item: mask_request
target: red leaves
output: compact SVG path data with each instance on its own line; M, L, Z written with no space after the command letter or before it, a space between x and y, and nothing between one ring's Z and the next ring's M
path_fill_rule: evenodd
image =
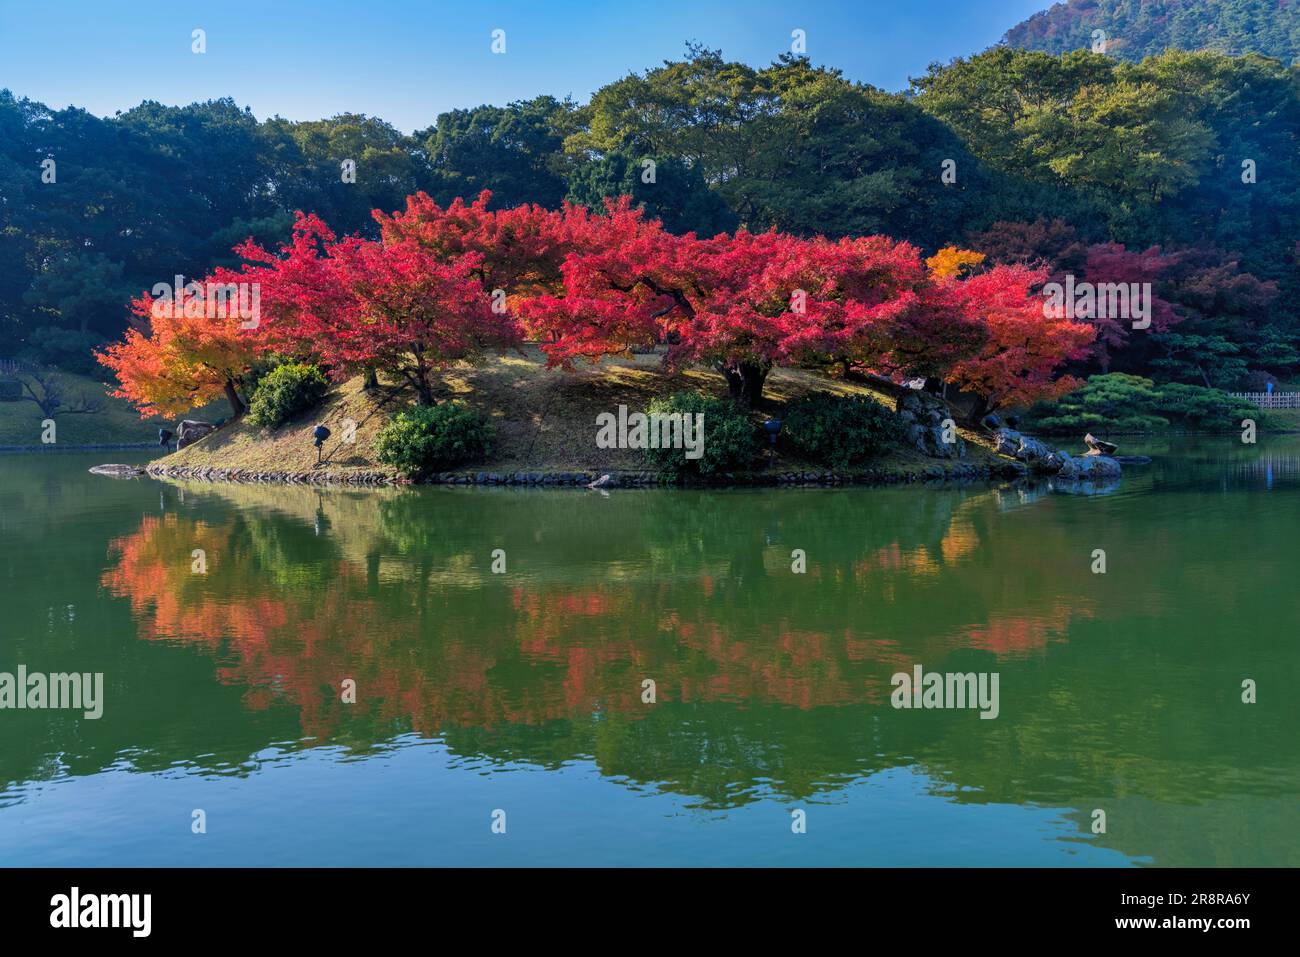
M1025 406L1070 392L1080 383L1068 377L1052 378L1063 363L1086 356L1097 332L1088 322L1052 317L1044 310L1042 297L1032 291L1046 281L1046 271L1020 266L999 266L956 283L967 312L981 317L989 338L976 355L955 362L947 380L986 399L988 407L1012 405Z
M444 365L536 337L552 365L621 353L633 347L666 341L668 366L711 363L752 393L772 366L840 362L890 373L944 377L1003 401L1028 401L1050 389L1051 373L1091 338L1091 328L1045 318L1032 288L1044 275L1021 267L1002 267L963 278L953 269L928 270L918 248L880 236L838 240L741 231L705 239L670 234L623 199L597 215L571 205L555 212L532 206L492 211L486 193L470 204L457 200L444 210L422 193L408 198L405 211L377 216L381 239L337 238L317 217L299 214L291 241L274 254L249 242L237 250L251 263L240 273L221 272L222 280L258 284L264 327L252 338L218 345L229 329L187 329L187 335L218 340L169 351L163 345L180 334L164 321L149 339L134 333L105 358L124 378L124 394L160 406L159 394L125 382L176 376L199 355L219 366L228 381L251 348L316 357L338 375L379 367L410 382L423 402L433 402L433 377Z

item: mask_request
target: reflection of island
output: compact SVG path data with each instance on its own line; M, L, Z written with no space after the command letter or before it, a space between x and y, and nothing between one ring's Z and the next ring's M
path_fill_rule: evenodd
M582 535L542 525L556 540L504 545L515 574L491 575L486 558L497 541L515 536L509 521L529 522L511 501L498 537L474 523L448 524L449 515L421 515L419 495L381 499L337 509L313 492L311 518L244 510L214 522L178 516L145 517L137 531L112 544L115 562L102 581L111 593L129 599L144 638L195 643L221 658L219 678L245 689L249 707L288 701L300 712L304 735L327 740L346 716L335 691L344 678L355 678L362 692L355 711L389 724L400 719L422 734L588 719L594 712L642 721L641 680L654 678L660 702L797 708L880 706L887 698L889 675L918 661L941 663L959 651L985 651L998 658L1038 654L1076 618L1094 615L1092 599L1030 601L1028 583L1020 590L941 573L955 568L992 569L975 559L982 536L971 518L981 509L978 499L918 510L920 525L886 544L863 547L853 563L815 560L805 577L789 573L789 547L777 541L744 541L754 535L701 499L679 518L652 506L628 547L609 561L594 562ZM818 540L853 519L813 510L816 522L793 536L826 555ZM735 530L722 540L697 549L706 526ZM187 557L197 547L207 555L207 574L193 574ZM926 631L914 628L924 606ZM695 576L684 568L694 549ZM316 534L323 514L330 533Z
M1089 807L1135 796L1160 808L1193 795L1274 794L1297 778L1297 744L1281 724L1204 704L1223 696L1218 673L1165 674L1133 639L1199 644L1206 653L1215 636L1165 597L1199 566L1193 553L1181 564L1157 560L1172 545L1119 525L1106 533L1113 555L1142 555L1145 587L1111 587L1087 568L1091 541L1047 499L1008 502L1004 493L725 495L636 493L597 501L563 494L454 490L371 496L284 489L191 487L188 513L145 518L136 531L114 542L104 586L130 602L143 638L197 646L216 658L218 680L241 689L243 709L292 709L308 739L366 748L405 730L442 737L453 751L545 765L591 756L606 775L697 796L711 806L743 803L765 788L799 799L889 766L918 765L957 799ZM906 714L887 707L890 674L918 662L939 670L998 670L1002 675L1002 718L986 723L955 713ZM790 573L790 551L798 546L810 556L807 575ZM338 688L345 677L358 681L358 704L342 705ZM490 551L500 546L508 555L508 574L490 574ZM190 573L192 548L206 549L208 575ZM641 681L656 680L659 704L642 704Z

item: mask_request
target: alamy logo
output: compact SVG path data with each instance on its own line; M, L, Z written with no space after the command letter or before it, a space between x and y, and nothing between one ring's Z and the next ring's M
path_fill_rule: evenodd
M1064 284L1053 282L1045 284L1042 291L1045 298L1043 313L1045 318L1066 319L1111 319L1132 320L1132 328L1138 330L1150 328L1153 296L1151 283L1076 283L1074 275L1067 273Z
M0 671L0 709L61 709L82 710L85 718L93 720L101 717L103 712L103 673L28 673L26 665L19 665L16 674Z
M685 449L685 458L689 460L701 459L704 449L704 413L628 413L627 405L619 405L617 415L607 411L596 416L597 429L596 444L599 449L657 449L670 448Z
M260 323L260 284L256 282L222 283L210 281L206 283L193 282L185 283L183 275L177 274L173 283L158 283L153 286L151 292L154 299L150 313L156 318L176 318L241 319L240 328L255 329Z
M999 693L999 673L952 673L924 672L922 665L916 664L911 674L904 672L895 673L890 680L894 690L891 694L891 704L896 709L980 709L980 719L995 719L1000 712Z
M56 928L130 928L136 938L148 937L151 932L151 894L81 894L78 887L73 886L69 894L57 894L51 898L50 926Z

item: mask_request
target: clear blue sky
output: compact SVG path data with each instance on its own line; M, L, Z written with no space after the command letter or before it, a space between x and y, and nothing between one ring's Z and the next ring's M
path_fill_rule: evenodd
M682 55L686 40L698 40L731 58L762 66L789 48L793 29L806 30L808 55L817 63L841 68L848 77L897 91L931 62L980 51L1029 14L1050 5L1050 0L808 0L665 0L488 2L427 0L224 0L217 2L171 0L0 0L0 86L58 108L73 104L105 116L150 99L173 105L229 95L262 118L316 119L347 111L380 116L406 131L427 127L441 111L549 94L583 100L604 83ZM506 55L492 55L490 33L498 28L506 30ZM206 30L207 54L191 54L191 31Z

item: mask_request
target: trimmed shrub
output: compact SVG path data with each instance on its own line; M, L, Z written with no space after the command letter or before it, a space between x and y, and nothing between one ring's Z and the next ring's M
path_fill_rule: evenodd
M273 369L262 377L255 388L249 406L248 420L257 425L276 427L321 402L329 388L328 380L318 366L296 362L288 362Z
M398 413L379 433L375 442L379 461L394 467L410 479L421 479L436 471L484 458L490 451L496 430L482 413L459 401L450 400L435 406L417 406Z
M650 414L703 414L703 446L701 458L687 460L685 448L646 449L645 454L653 468L679 479L695 476L709 476L730 471L743 471L751 468L760 448L758 433L753 423L731 402L689 392L683 392L652 401L648 410Z
M1026 417L1025 429L1050 434L1081 434L1090 430L1111 434L1175 431L1231 431L1239 429L1243 418L1252 418L1265 427L1271 420L1262 409L1215 389L1176 383L1157 384L1148 378L1122 373L1091 376L1084 386L1056 401L1035 406Z
M846 468L866 463L900 444L903 434L902 423L895 412L870 399L822 394L813 394L788 404L781 434L799 454L809 460L837 468Z

